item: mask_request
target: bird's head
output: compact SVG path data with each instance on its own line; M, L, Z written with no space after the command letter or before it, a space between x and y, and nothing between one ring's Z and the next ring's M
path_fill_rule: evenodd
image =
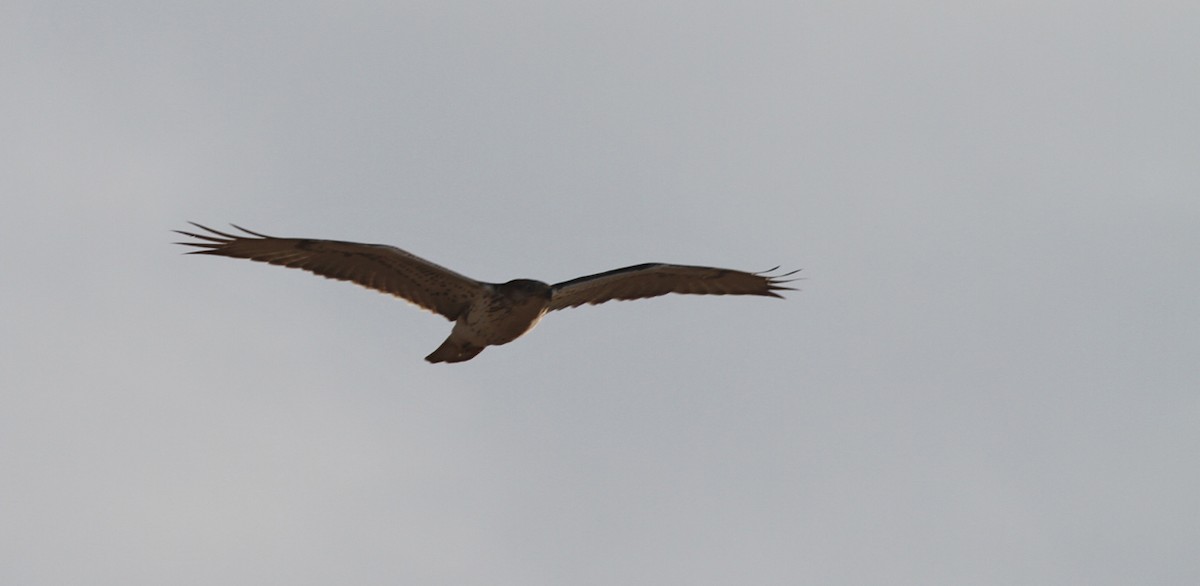
M550 299L552 292L550 285L536 280L526 279L516 279L499 285L497 288L506 294L519 298L527 298L534 297Z

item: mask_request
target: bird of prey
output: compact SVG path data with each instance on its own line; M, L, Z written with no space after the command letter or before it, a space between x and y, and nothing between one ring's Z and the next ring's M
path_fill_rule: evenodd
M796 271L772 276L767 274L779 268L757 273L708 267L646 263L586 276L551 285L536 280L518 279L499 284L477 281L392 246L330 240L272 237L236 226L244 235L229 234L189 221L203 232L174 231L195 240L175 243L200 248L189 253L241 258L301 269L332 279L348 281L401 298L455 322L449 337L425 359L432 363L469 361L488 346L507 344L532 329L548 311L606 302L655 297L670 293L722 295L752 295L782 298L776 291L794 289L782 286Z

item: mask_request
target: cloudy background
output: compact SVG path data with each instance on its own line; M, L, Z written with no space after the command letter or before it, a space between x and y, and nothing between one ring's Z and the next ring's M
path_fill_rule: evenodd
M604 2L16 2L0 7L0 235L0 583L16 585L307 584L1196 584L1200 579L1200 6L1192 2ZM550 315L530 336L457 366L422 362L450 330L445 320L361 288L245 261L182 256L169 231L190 221L239 224L271 234L392 243L482 280L534 277L554 282L646 260L760 269L780 264L807 277L787 299L678 297L584 308Z

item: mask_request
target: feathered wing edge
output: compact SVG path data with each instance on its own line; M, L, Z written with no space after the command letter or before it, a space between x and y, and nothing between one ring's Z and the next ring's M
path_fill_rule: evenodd
M470 302L473 296L483 284L393 246L340 241L273 237L230 224L250 237L223 232L194 222L188 222L209 234L173 230L178 234L198 239L194 242L175 242L181 245L199 248L187 254L205 254L246 259L300 269L328 278L353 282L362 286L399 297L453 321ZM433 291L425 285L432 281L441 283Z
M658 263L645 263L586 276L555 284L552 288L554 293L549 310L556 310L588 304L598 304L613 300L630 300L656 297L670 293L710 295L751 295L783 298L777 291L796 290L783 285L799 279L785 279L798 273L799 269L776 275L768 274L778 270L779 266L760 272L752 273L730 269Z

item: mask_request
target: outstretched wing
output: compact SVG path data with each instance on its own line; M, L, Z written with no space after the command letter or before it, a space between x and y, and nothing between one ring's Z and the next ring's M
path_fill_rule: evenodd
M724 295L755 295L782 298L776 291L793 289L781 285L787 281L781 279L799 271L773 276L766 274L777 269L756 273L709 267L649 263L622 268L579 278L552 285L553 294L549 309L556 310L587 304L597 304L612 300L628 300L660 296L670 293Z
M197 240L177 244L202 248L189 254L206 254L246 259L301 269L332 279L348 281L404 299L422 308L439 314L454 321L486 285L392 246L328 240L271 237L234 226L248 235L232 235L190 222L208 233L176 232Z

